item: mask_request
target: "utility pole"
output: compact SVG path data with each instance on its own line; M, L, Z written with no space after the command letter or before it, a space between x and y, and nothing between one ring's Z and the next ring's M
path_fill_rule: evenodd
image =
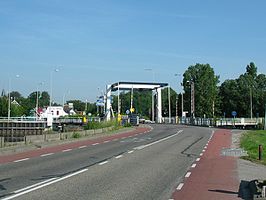
M265 110L264 123L264 130L266 130L266 101L265 103Z
M195 116L195 88L194 83L191 79L190 83L191 87L191 117L194 118Z
M171 102L170 95L171 97L170 90L170 86L168 86L168 98L169 112L169 123L171 123Z

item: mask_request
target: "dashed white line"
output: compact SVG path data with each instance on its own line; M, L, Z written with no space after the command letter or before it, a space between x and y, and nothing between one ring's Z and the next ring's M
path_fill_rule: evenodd
M196 161L199 162L201 158L197 158Z
M106 141L103 142L105 143L109 143L111 141L108 140Z
M203 156L203 153L201 153L200 156Z
M195 168L197 164L193 164L191 167L191 168Z
M92 146L95 146L99 144L100 143L96 143L92 144Z
M204 149L207 149L207 146L205 146Z
M44 157L49 156L55 154L53 153L48 153L46 154L42 154L41 157Z
M84 169L79 171L78 171L74 173L68 175L61 178L56 178L56 179L51 181L47 183L42 184L36 187L31 188L27 190L27 188L25 191L25 188L21 189L22 192L16 194L5 198L1 200L8 200L13 199L15 198L31 192L47 186L55 183L66 179L71 177L82 173L88 170L89 169Z
M184 184L185 183L180 183L176 189L177 190L181 190L183 188Z
M127 152L130 154L134 152L133 150L132 150Z
M140 150L141 150L145 148L161 142L169 139L178 135L182 132L184 131L182 130L178 131L177 133L164 138L148 144L137 147L136 147L133 149Z
M185 178L189 178L191 174L191 172L187 172L187 175L186 173Z
M204 150L203 148L202 152L206 152L205 148Z
M64 149L66 150L62 150L62 152L68 152L72 150L73 149Z
M105 161L98 164L101 165L99 166L107 164L109 161Z
M119 155L114 158L119 159L123 157L123 155Z
M87 147L85 144L84 146L80 146L79 149L82 149Z
M13 161L14 162L16 162L14 163L25 161L30 159L28 158L23 158L25 159L21 159Z

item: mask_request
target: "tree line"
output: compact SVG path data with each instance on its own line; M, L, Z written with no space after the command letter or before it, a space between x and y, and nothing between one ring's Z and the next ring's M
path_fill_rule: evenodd
M232 117L232 111L237 111L237 117L265 117L266 91L266 74L259 74L257 68L252 61L246 67L244 72L238 78L225 80L223 83L220 83L220 77L216 75L213 68L208 64L198 64L189 66L183 75L183 79L182 83L184 91L182 95L170 88L171 116L176 116L176 112L181 117L182 97L183 95L183 110L188 112L188 118L191 114L191 98L192 84L194 88L194 101L195 107L194 116L211 118L220 117ZM33 115L36 105L37 91L33 92L26 98L22 96L19 92L14 91L10 93L12 100L16 100L20 106L13 104L11 106L11 116L28 116ZM149 90L134 90L133 101L133 106L135 109L135 113L139 114L147 118L151 118L152 108L152 92ZM76 110L81 111L85 111L94 115L104 114L103 108L97 108L96 103L89 103L78 100L70 100L66 103L73 103ZM126 114L126 111L130 109L131 101L131 92L120 92L120 106L121 114ZM162 115L166 117L169 116L169 112L168 87L162 90ZM0 116L5 117L8 112L8 96L3 90L0 100ZM44 107L49 105L50 97L48 92L44 91L39 93L39 107ZM112 107L116 115L118 108L118 95L112 95ZM55 103L52 105L60 105Z
M11 103L10 116L12 117L31 116L35 116L36 110L37 95L37 91L35 91L29 94L28 97L24 97L17 91L14 91L10 92L10 99ZM95 103L83 102L80 100L68 100L67 103L73 103L73 104L75 111L84 111L87 113L96 113L96 107ZM8 113L8 102L9 94L6 94L4 90L3 89L0 98L0 116L3 117L7 117ZM50 96L48 92L46 91L38 91L38 108L41 108L48 107L50 103ZM55 106L60 106L60 104L53 102L52 105Z
M235 79L229 79L220 84L220 77L216 75L213 68L208 64L198 64L189 66L187 70L184 72L182 84L184 89L183 98L183 103L184 111L186 111L189 118L191 115L191 88L193 82L194 88L194 102L195 106L194 117L201 117L211 118L220 117L232 117L232 111L237 112L237 117L265 117L266 91L266 78L265 74L258 74L257 68L253 62L252 62L246 66L246 71L237 78ZM151 91L143 90L145 91L138 90L134 91L133 104L136 112L147 117L151 117L152 97ZM171 88L170 90L171 116L176 116L176 112L178 112L178 116L182 116L181 110L182 104L182 95L177 93ZM120 105L122 114L125 114L126 110L130 110L131 92L125 92L120 94ZM162 115L165 117L169 117L168 88L164 88L162 91ZM113 95L113 108L116 112L118 105L117 95Z

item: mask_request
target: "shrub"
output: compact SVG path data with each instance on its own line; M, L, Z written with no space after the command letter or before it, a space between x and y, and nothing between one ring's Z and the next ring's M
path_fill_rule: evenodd
M74 132L72 136L72 138L80 138L81 137L80 133L76 132Z

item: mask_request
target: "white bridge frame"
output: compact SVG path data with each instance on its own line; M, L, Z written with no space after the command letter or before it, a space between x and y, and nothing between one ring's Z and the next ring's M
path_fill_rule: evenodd
M168 83L154 83L136 82L118 82L111 85L107 85L106 92L106 119L109 120L111 119L111 95L112 91L118 91L118 114L120 114L120 90L131 90L138 89L147 90L151 90L152 92L152 113L154 119L154 106L153 104L154 96L157 96L156 109L157 115L156 122L158 123L162 123L162 103L161 92L161 88L168 86Z

